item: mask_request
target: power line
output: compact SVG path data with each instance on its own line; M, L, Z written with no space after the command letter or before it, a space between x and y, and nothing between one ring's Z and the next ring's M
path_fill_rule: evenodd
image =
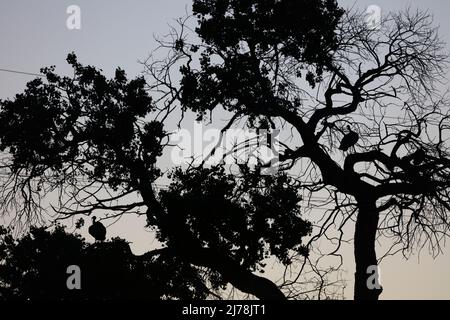
M9 69L0 68L0 71L3 72L13 73L18 74L31 76L44 77L44 75L42 74L33 73L21 71Z

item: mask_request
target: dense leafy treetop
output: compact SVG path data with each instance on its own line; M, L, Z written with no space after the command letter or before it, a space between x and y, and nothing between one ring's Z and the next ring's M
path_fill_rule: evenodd
M32 228L30 232L19 239L14 239L9 231L4 228L0 228L0 299L119 299L151 299L174 298L189 299L206 297L207 291L196 270L172 256L161 254L147 259L143 259L132 254L129 245L125 240L116 238L108 242L92 244L87 243L79 235L67 233L62 227L57 227L53 232L42 228ZM72 265L80 266L81 273L81 290L68 290L66 283L68 277L67 268Z
M134 210L146 213L148 225L156 230L158 237L169 256L148 266L136 265L151 276L155 274L150 269L165 268L175 276L186 277L186 286L180 285L180 295L198 296L204 293L197 290L196 275L192 266L210 268L208 275L202 275L203 284L211 284L215 288L230 282L252 293L259 294L246 284L261 280L251 272L258 270L262 271L266 258L275 257L285 264L290 264L292 255L308 254L301 240L311 232L311 224L300 217L298 185L286 175L263 176L242 165L240 175L227 174L224 167L176 169L171 176L172 180L168 190L156 191L154 183L162 174L156 165L157 159L163 153L167 135L161 122L149 119L157 112L141 78L128 82L123 71L118 69L113 79L107 80L98 69L78 63L73 53L67 59L74 69L74 78L55 75L53 68L42 69L48 81L38 79L28 83L26 90L11 100L0 101L0 149L10 153L9 168L13 177L11 197L3 202L22 205L20 215L27 217L33 213L33 203L38 209L41 195L59 189L59 183L63 191L70 189L59 200L64 208L58 212L65 215L90 215L96 210L114 210L114 215ZM76 251L70 258L80 260L91 252L105 269L115 261L106 257L110 249L125 263L133 264L124 253L114 251L110 244L99 244L99 254L86 247L81 239L65 238L63 231L57 231L50 236L62 238L61 242L71 239ZM42 239L35 242L33 237L51 235L35 229L22 243L41 243ZM261 279L275 294L279 298L279 289L267 279ZM17 270L17 275L34 265L26 259L22 270ZM103 188L93 192L88 188L95 182ZM13 278L5 283L22 288ZM44 190L35 187L35 179L44 186ZM75 264L63 257L64 265ZM65 205L68 197L75 205ZM12 242L7 250L17 247ZM185 291L194 285L194 291ZM57 187L45 188L49 184ZM18 258L11 253L12 260ZM219 258L223 263L217 264Z
M238 178L230 174L226 174L223 167L215 167L210 169L194 170L186 172L176 170L172 177L174 181L168 190L161 192L161 200L167 211L166 222L171 227L162 227L163 231L159 239L168 242L169 248L174 241L177 247L204 247L225 253L246 268L255 269L258 265L263 266L264 259L272 255L284 263L289 264L290 250L307 255L307 251L300 240L311 232L311 224L300 217L299 197L296 185L287 175L265 176L243 169L243 175Z
M154 109L151 98L145 90L145 82L143 78L128 81L123 70L117 69L114 78L109 80L98 70L91 66L82 66L77 60L75 54L70 54L67 59L74 69L74 78L62 77L55 74L53 67L41 69L48 79L45 83L41 78L29 82L25 91L11 100L1 101L0 116L0 150L9 152L13 158L13 169L17 172L26 168L33 176L38 176L49 170L56 174L54 178L72 172L78 174L82 173L93 179L106 179L114 187L131 179L131 170L138 161L142 164L149 176L157 176L160 172L154 167L156 157L160 155L162 148L160 141L164 136L162 125L157 122L149 122L140 127L138 120L144 117Z
M277 48L283 55L291 57L300 62L315 63L322 66L324 61L331 58L331 53L336 47L336 39L335 28L343 12L334 0L219 0L193 0L193 13L198 16L199 24L197 32L206 43L214 46L220 50L228 52L239 51L244 43L249 47L253 54L264 55Z
M203 45L186 48L180 43L175 47L189 55L193 55L200 50L200 71L189 63L180 69L183 75L182 86L182 105L198 112L200 117L218 105L222 105L225 109L251 115L257 110L271 109L275 105L288 109L299 108L299 102L288 98L291 82L303 77L312 86L319 82L324 69L331 64L333 52L337 47L337 25L343 13L334 0L319 1L301 0L250 0L246 1L230 0L194 0L193 11L198 16L199 26L196 31L203 41ZM280 74L290 74L282 81L276 80Z

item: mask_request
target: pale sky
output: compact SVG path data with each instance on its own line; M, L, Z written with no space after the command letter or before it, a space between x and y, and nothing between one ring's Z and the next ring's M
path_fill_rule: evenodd
M132 77L138 75L143 69L137 60L146 58L156 44L152 35L165 35L168 31L168 26L176 18L184 15L191 5L190 0L135 0L131 1L103 0L44 0L36 1L14 0L0 0L0 69L10 69L37 74L42 66L56 65L58 72L63 73L70 71L64 60L69 52L75 51L82 63L96 66L104 70L106 74L111 75L116 67L120 66ZM419 260L417 256L406 262L399 256L388 258L381 266L381 278L384 289L381 299L450 299L450 249L445 254L434 260L424 253ZM370 5L378 5L385 12L399 10L409 5L413 8L428 9L435 17L436 24L441 26L440 33L445 41L450 44L450 20L448 16L450 5L448 0L415 1L397 0L378 0L374 1L358 0L339 0L343 7L354 6L363 9ZM120 236L132 240L134 251L141 252L152 245L152 238L144 229L144 219L126 218L126 222L116 224L108 230L108 234ZM19 74L0 72L0 98L11 97L22 90L31 77ZM70 5L78 5L81 9L81 30L69 30L66 26L67 13L66 8ZM347 277L351 280L353 273L353 260L351 247L345 250ZM352 297L353 285L350 281L346 293L347 299Z

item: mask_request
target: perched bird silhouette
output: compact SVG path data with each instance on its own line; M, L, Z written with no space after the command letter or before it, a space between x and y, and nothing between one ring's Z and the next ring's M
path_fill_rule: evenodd
M106 229L104 225L100 222L95 220L98 219L94 216L93 218L92 216L92 224L88 229L89 234L94 237L96 241L104 241L106 237Z
M349 133L344 136L342 140L340 145L339 150L346 151L352 147L357 143L359 139L359 135L356 132L352 131L351 127L348 124L347 128L349 132Z

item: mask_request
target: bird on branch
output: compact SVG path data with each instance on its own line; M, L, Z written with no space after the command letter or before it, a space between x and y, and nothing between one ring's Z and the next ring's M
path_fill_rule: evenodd
M89 234L93 237L94 237L96 241L104 241L106 237L106 229L104 225L100 222L95 220L98 219L94 216L93 218L92 216L92 224L88 229Z
M351 148L355 146L359 139L359 135L351 129L351 128L348 124L347 128L349 132L343 138L340 145L339 150L346 151Z

